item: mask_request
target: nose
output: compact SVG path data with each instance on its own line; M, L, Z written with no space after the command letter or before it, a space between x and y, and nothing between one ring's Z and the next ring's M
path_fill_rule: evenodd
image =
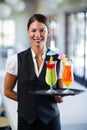
M35 34L36 37L40 37L40 35L41 35L39 30L37 30Z

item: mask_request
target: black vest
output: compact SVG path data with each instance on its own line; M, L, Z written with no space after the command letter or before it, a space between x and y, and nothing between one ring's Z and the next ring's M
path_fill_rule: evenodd
M53 118L57 115L59 114L58 106L56 100L55 102L54 97L50 96L34 95L29 95L28 91L34 91L38 90L49 89L49 86L46 84L45 79L46 70L46 66L45 61L41 72L38 78L36 75L34 69L34 65L32 57L32 54L30 48L28 49L24 51L19 53L18 56L18 85L17 89L18 93L18 114L28 121L30 123L36 119L40 119L41 120L46 124ZM59 68L59 63L60 61L58 59L57 68L57 73ZM50 57L46 57L46 60L50 59L48 58ZM55 61L55 56L54 59Z

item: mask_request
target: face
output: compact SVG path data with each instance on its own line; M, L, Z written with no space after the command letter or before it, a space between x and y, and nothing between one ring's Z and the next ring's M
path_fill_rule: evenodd
M30 26L28 30L28 34L32 45L33 46L39 47L43 45L46 45L47 39L49 32L49 31L45 24L44 24L40 22L37 21L33 22Z

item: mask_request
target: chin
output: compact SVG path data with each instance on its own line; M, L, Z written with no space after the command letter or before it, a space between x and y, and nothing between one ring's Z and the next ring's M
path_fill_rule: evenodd
M44 44L42 43L35 43L35 46L42 46Z

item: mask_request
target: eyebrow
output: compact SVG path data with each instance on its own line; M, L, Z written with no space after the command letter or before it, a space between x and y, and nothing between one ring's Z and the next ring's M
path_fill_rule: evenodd
M41 28L38 29L45 29L45 27ZM37 29L35 28L30 28L33 29Z

